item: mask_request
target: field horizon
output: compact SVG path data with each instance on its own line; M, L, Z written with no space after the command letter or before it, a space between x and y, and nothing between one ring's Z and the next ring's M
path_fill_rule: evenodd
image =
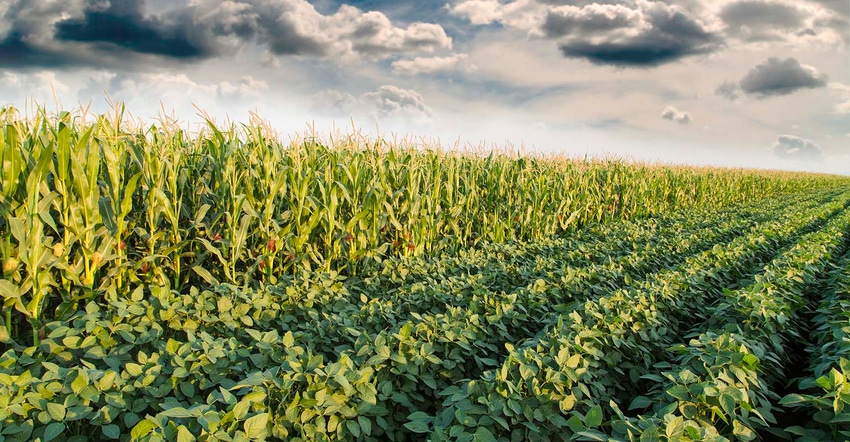
M730 170L844 176L850 176L850 173L810 171L800 169L726 165L701 162L679 162L658 158L652 159L635 157L626 153L611 151L591 153L561 152L554 150L554 146L528 146L522 141L505 140L501 142L469 139L461 141L460 136L444 143L439 136L426 133L398 133L394 131L387 133L375 126L374 131L357 124L354 117L340 119L345 125L338 125L336 119L328 121L322 128L317 128L317 121L305 121L303 130L283 133L269 120L254 111L249 111L244 119L227 115L220 117L212 116L196 105L192 105L196 112L193 118L182 120L176 116L176 108L166 112L163 106L155 117L134 116L124 103L107 99L108 110L100 113L93 111L91 102L69 110L48 111L48 105L29 100L23 111L14 105L0 106L0 113L14 115L22 120L46 117L56 119L61 114L68 114L75 120L85 124L88 120L103 117L121 121L122 129L128 132L142 132L155 126L172 131L180 131L192 138L204 136L211 126L220 127L229 132L235 132L247 123L262 128L266 136L283 145L299 144L309 140L325 146L347 145L396 146L406 150L421 150L480 155L504 155L510 157L521 156L554 161L617 161L629 164L676 168L714 168ZM53 107L60 108L57 102Z

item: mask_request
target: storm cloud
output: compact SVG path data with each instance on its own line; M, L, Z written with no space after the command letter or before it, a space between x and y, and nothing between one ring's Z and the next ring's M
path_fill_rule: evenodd
M13 68L24 67L61 67L75 64L75 58L72 51L61 51L51 43L54 23L62 16L72 13L70 2L54 2L43 0L13 0L0 7L0 67L9 67Z
M193 61L234 54L245 46L258 45L276 56L302 56L346 60L361 58L382 59L401 54L431 53L451 48L452 40L439 24L416 22L397 27L383 12L363 10L343 3L334 13L322 14L308 0L198 0L164 11L149 11L144 0L87 0L80 2L52 2L44 0L12 0L11 4L0 11L0 66L57 66L77 64L104 65L110 59L121 59L117 64L126 63L127 53L145 54L173 60Z
M639 0L614 2L552 1L540 3L529 0L518 0L507 4L477 0L466 0L450 8L453 14L468 18L472 24L485 24L497 22L504 26L527 31L530 36L555 40L563 57L583 59L595 64L622 67L653 67L677 61L690 56L714 53L724 48L724 39L716 22L699 18L686 8L660 1Z
M55 36L58 40L86 42L108 43L137 52L176 58L196 58L210 55L211 51L189 38L185 24L178 20L167 22L155 16L144 14L144 1L140 0L87 0L82 17L63 20L55 24Z
M72 60L59 53L34 46L26 41L20 33L16 32L12 32L0 41L0 66L5 67L27 67L31 66L40 67L60 67L74 64Z
M776 57L772 57L753 68L738 83L725 82L718 87L717 94L734 100L744 95L748 95L760 98L788 95L801 90L827 87L827 75L819 71L815 67L804 64L794 58L781 59Z
M708 29L703 23L679 9L656 3L649 11L642 11L644 25L632 27L633 35L622 35L616 31L599 39L591 38L586 35L577 36L558 46L565 57L586 59L595 64L604 64L625 67L652 67L680 60L689 56L713 53L723 47L723 40L719 34Z

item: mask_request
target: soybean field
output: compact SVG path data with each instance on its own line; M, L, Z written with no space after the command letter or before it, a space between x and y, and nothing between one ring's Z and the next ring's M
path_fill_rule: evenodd
M94 117L66 112L28 117L0 108L0 297L0 441L259 441L649 441L850 440L850 178L818 174L642 164L615 159L576 159L508 152L479 152L352 136L326 140L303 136L285 143L260 121L224 127L212 122L192 133L165 123L146 125L124 120L122 112Z

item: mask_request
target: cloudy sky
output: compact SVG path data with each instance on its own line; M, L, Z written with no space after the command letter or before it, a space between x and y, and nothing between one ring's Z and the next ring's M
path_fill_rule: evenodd
M321 135L352 129L389 138L407 136L419 141L583 155L614 155L641 160L850 173L850 0L447 0L435 1L345 0L0 0L0 105L11 104L24 111L35 101L55 110L90 106L94 112L106 112L112 102L123 102L136 118L172 115L188 128L197 124L199 108L219 120L246 121L253 111L285 135L295 135L313 127Z

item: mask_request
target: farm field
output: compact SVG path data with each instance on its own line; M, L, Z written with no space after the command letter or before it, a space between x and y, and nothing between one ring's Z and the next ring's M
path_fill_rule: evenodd
M8 108L0 111L0 256L3 266L0 341L0 440L357 441L694 440L849 440L850 430L850 178L803 173L662 166L623 162L460 151L350 137L327 141L304 137L283 145L260 121L222 129L211 122L197 135L167 125L135 126L118 114L88 119L69 113L24 118Z

